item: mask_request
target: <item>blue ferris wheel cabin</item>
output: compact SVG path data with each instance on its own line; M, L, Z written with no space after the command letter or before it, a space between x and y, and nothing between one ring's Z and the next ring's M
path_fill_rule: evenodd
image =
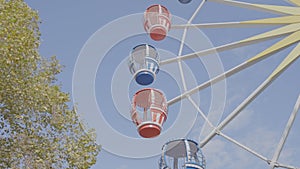
M179 2L183 4L187 4L191 2L191 0L179 0Z
M130 72L133 74L135 79L138 84L143 85L148 85L152 84L155 79L156 75L159 71L159 61L160 61L158 53L154 47L150 45L146 44L142 44L133 48L132 52L131 52L128 65L129 67Z

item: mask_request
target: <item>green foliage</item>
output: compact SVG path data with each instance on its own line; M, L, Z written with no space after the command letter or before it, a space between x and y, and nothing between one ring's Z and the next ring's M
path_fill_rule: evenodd
M96 162L96 157L99 152L100 148L95 142L95 136L92 130L85 131L82 126L74 109L70 109L66 103L69 102L69 95L61 91L60 86L55 84L56 80L55 76L61 72L62 67L54 56L49 59L41 57L38 50L40 43L39 20L38 13L29 7L21 0L0 0L0 168L28 168L32 169L39 168L78 168L83 169L88 168Z

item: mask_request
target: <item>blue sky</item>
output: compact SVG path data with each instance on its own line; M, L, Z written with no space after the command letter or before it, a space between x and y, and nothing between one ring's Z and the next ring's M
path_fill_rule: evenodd
M158 138L148 140L138 137L134 124L128 119L131 96L138 90L144 88L131 81L132 77L126 66L126 58L133 47L142 43L150 43L158 49L162 59L176 57L179 49L180 39L183 30L171 30L172 37L160 42L152 41L143 31L142 24L142 14L147 7L153 4L161 4L167 7L173 15L173 22L182 23L189 19L199 4L199 0L194 0L189 4L184 5L175 0L155 0L150 1L136 0L113 0L107 1L93 0L89 1L53 0L37 1L25 0L32 8L38 10L41 20L42 43L40 49L41 55L49 57L55 54L65 67L63 72L58 77L64 91L68 92L74 98L80 110L88 110L84 112L84 121L106 137L97 139L102 144L103 148L93 169L122 169L137 168L152 169L158 167L158 154L163 142L181 137L187 137L198 141L202 139L205 134L203 130L203 120L192 105L185 99L181 104L170 105L168 119L164 126L163 135ZM300 84L299 71L300 63L299 58L233 121L224 130L223 132L266 157L271 159L300 91ZM231 112L261 83L265 80L292 48L290 47L229 78L219 86L210 87L193 96L193 99L200 101L200 106L205 114L223 111L223 116L211 116L212 120L223 119ZM188 90L206 81L217 73L231 68L248 59L280 39L273 39L268 41L212 55L216 60L208 58L186 60L184 66ZM203 148L203 152L207 159L207 169L236 169L240 168L251 169L269 168L266 163L219 136L217 136ZM276 26L264 27L209 29L204 29L200 31L191 30L188 34L183 54L225 44L276 28ZM228 6L207 1L192 23L235 21L273 17L277 15ZM163 90L168 100L182 93L183 89L176 63L163 66L154 84L150 86ZM82 109L85 98L78 98L78 94L85 93L84 88L81 92L75 91L80 87L85 88L84 83L76 84L72 81L74 74L77 70L75 65L86 65L82 68L88 70L95 65L94 85L91 89L96 97L97 112L92 109ZM300 120L298 116L279 160L282 163L300 167L300 137L297 131L300 129ZM100 130L101 117L115 132L129 139L116 139L106 130ZM247 2L280 5L291 5L284 0L243 0ZM101 63L93 63L93 59L102 59ZM118 38L120 32L129 34ZM214 104L223 102L224 107ZM109 48L104 48L110 43L114 44ZM132 142L136 142L137 146L132 146ZM223 93L227 97L222 100ZM82 75L88 77L90 73ZM88 97L85 102L90 102ZM111 145L106 144L111 141Z

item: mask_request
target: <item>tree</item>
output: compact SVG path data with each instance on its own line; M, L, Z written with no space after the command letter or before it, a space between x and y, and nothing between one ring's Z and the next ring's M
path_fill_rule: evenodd
M32 169L37 168L88 168L96 162L96 157L101 148L95 143L95 138L94 131L85 129L82 125L77 115L75 110L67 105L69 101L69 95L61 91L60 87L57 83L56 75L60 73L62 68L55 56L48 59L41 57L38 50L40 43L39 20L37 12L31 9L26 3L21 0L0 0L0 168L28 168Z

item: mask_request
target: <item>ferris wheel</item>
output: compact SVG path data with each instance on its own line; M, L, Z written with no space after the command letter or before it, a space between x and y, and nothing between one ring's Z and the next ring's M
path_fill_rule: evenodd
M132 48L127 64L134 80L141 87L132 97L132 105L130 116L140 136L146 139L158 138L163 131L163 125L167 120L169 115L168 110L171 106L183 100L187 100L193 109L198 112L204 123L207 130L205 136L196 141L184 138L172 138L163 146L160 164L160 169L178 169L181 167L185 169L206 169L206 161L201 151L209 143L217 136L219 136L239 148L251 154L267 164L265 165L270 168L277 168L298 169L297 167L281 161L279 159L295 121L300 105L300 95L299 90L293 92L297 92L298 98L293 101L294 106L288 120L283 128L279 142L275 147L272 156L266 156L246 145L242 142L228 135L224 131L243 111L252 102L292 65L300 56L300 0L289 0L291 6L260 4L231 0L209 0L210 2L242 8L274 13L279 16L274 17L242 21L193 24L195 19L208 0L203 0L188 21L183 24L173 24L171 12L165 6L157 4L147 8L144 14L144 21L143 26L145 30L154 42L159 41L163 43L169 32L176 30L184 30L180 39L179 51L176 57L165 59L161 58L159 52L154 45L146 43L140 44ZM196 102L192 96L211 86L219 83L262 62L269 57L281 52L286 49L290 50L285 55L284 59L276 66L260 85L256 88L245 98L229 113L220 122L216 123L212 122L210 117L202 109ZM243 62L226 70L222 73L214 76L208 80L189 89L184 70L184 62L190 59L206 57L216 52L224 52L235 49L269 40L276 38L282 38L275 42L268 47L248 58ZM252 27L253 26L258 27L277 26L276 28L228 43L185 54L183 54L184 47L187 43L186 39L188 32L194 29L231 29ZM162 90L149 87L154 82L162 69L169 64L176 64L179 70L183 91L176 97L168 99ZM186 4L192 0L180 0L181 3Z

